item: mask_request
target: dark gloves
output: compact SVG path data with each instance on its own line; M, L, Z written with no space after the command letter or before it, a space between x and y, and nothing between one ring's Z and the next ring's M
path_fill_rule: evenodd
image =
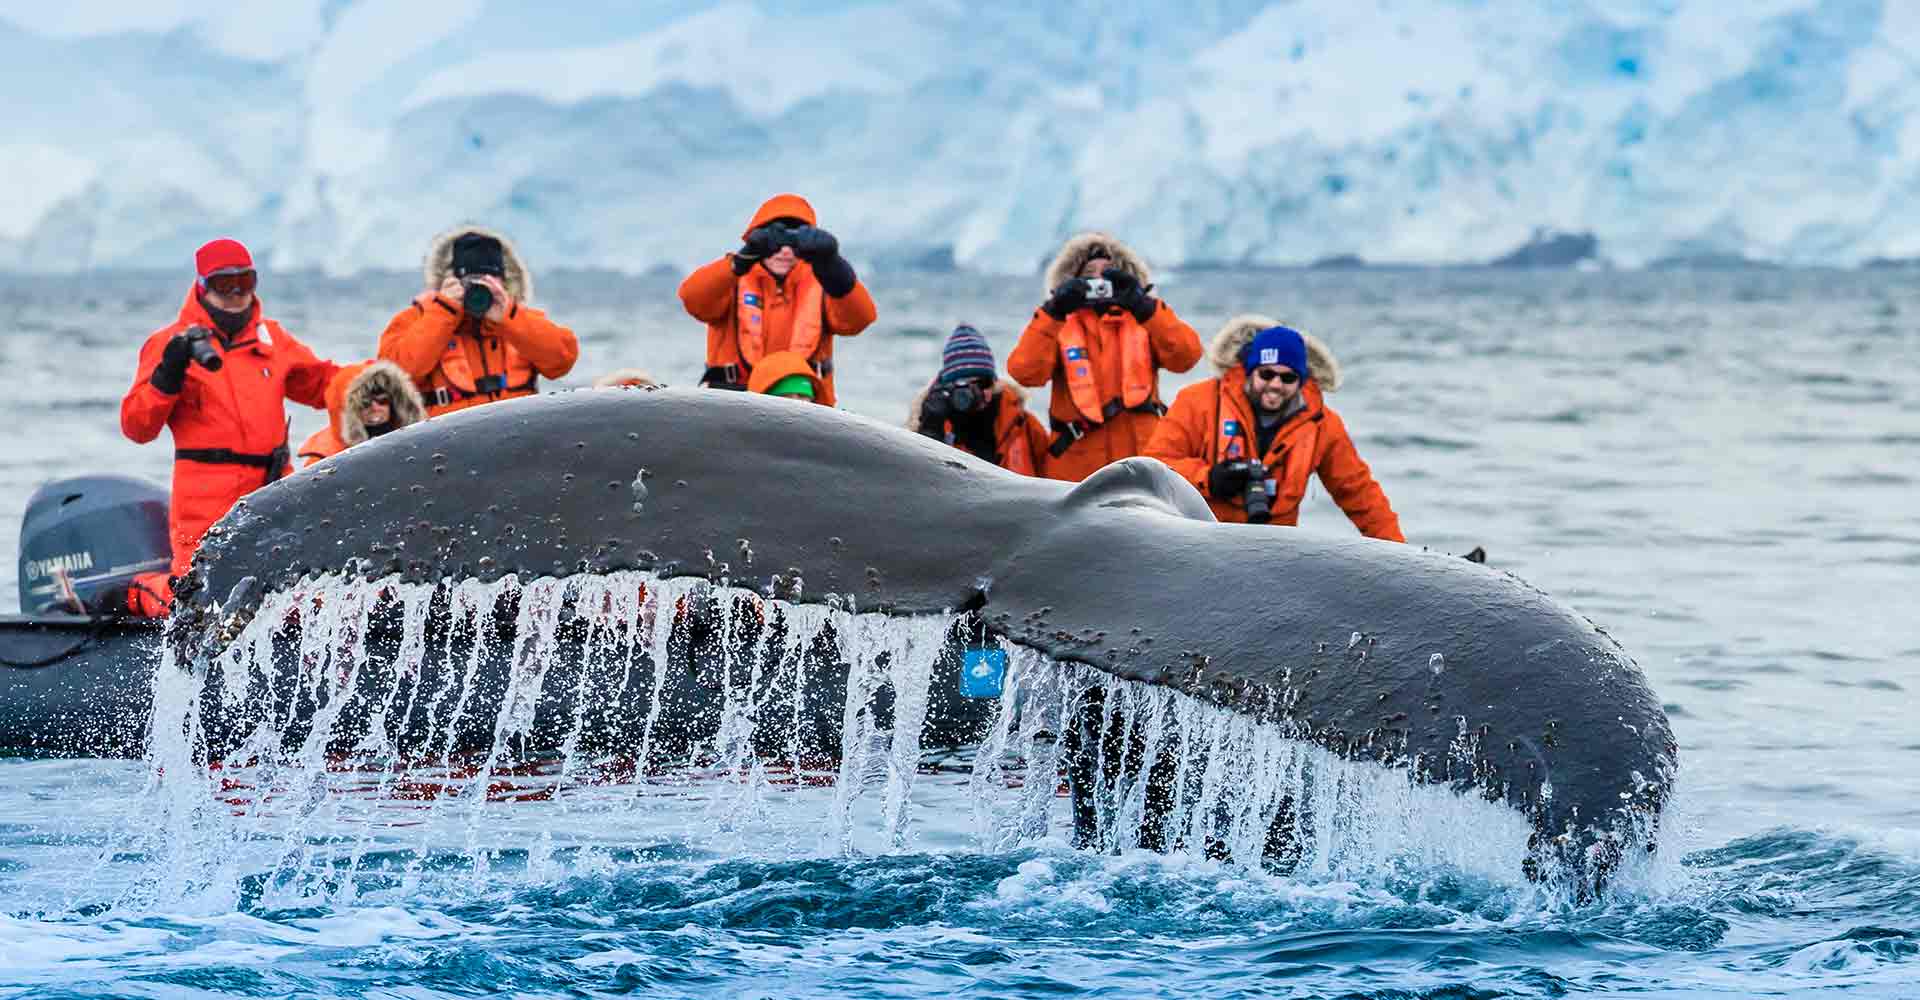
M1215 464L1209 471L1207 481L1208 493L1213 499L1224 502L1243 497L1258 469L1258 464L1242 460L1231 460Z
M155 388L166 395L177 395L183 390L188 366L192 360L193 354L188 338L190 330L175 334L167 343L160 361L151 374L148 382Z
M844 297L853 290L858 278L850 264L840 255L837 238L827 230L808 225L799 227L791 231L790 239L796 255L809 264L827 296L837 298Z
M736 275L743 275L760 260L777 252L779 248L779 243L773 231L768 226L761 226L752 230L747 234L742 247L731 255L732 269Z
M1056 321L1064 320L1067 316L1085 305L1087 300L1088 286L1084 279L1076 277L1063 283L1053 291L1045 303L1039 308Z
M918 430L921 434L941 441L945 441L945 424L951 415L951 409L946 400L938 392L929 392L921 405L918 424Z
M799 227L792 231L791 238L796 255L817 269L822 262L839 254L838 240L829 232L817 227L808 225Z
M838 299L852 292L858 278L848 262L840 256L837 238L827 231L816 226L773 223L750 231L740 250L731 255L731 264L735 275L743 275L761 260L776 253L784 246L793 246L796 256L809 263L825 294Z
M1117 268L1108 268L1101 275L1114 286L1114 303L1132 314L1137 321L1144 324L1150 319L1159 306L1159 300L1150 295L1133 275Z

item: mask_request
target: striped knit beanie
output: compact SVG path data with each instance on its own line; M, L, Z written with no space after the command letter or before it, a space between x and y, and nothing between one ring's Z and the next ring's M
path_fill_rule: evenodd
M974 377L982 377L990 381L997 379L997 365L990 346L984 336L972 326L963 324L956 327L945 344L941 368L937 381L943 384L951 383Z

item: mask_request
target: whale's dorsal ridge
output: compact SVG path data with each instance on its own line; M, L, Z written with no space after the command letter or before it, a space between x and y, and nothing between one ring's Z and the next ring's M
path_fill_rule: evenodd
M1131 457L1105 466L1074 487L1062 502L1068 507L1111 506L1149 507L1176 516L1199 521L1211 522L1216 520L1206 502L1195 488L1158 459L1144 457Z

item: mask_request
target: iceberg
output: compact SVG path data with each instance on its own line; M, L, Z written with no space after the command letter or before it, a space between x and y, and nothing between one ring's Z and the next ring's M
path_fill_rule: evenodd
M545 267L684 268L728 249L753 206L775 190L806 193L862 266L911 266L915 260L987 272L1032 273L1065 235L1088 226L1118 230L1162 264L1301 266L1328 260L1431 264L1494 261L1546 233L1591 234L1592 256L1626 268L1685 257L1843 266L1920 254L1920 6L1883 0L1604 0L1548 5L1526 0L1152 2L1122 9L1079 1L1026 10L940 0L916 4L741 0L710 7L585 2L553 8L463 1L430 6L297 0L245 12L154 0L47 7L0 1L0 83L12 124L0 142L11 195L0 212L0 270L176 267L193 245L215 234L240 235L274 268L411 268L431 234L464 219L504 227Z

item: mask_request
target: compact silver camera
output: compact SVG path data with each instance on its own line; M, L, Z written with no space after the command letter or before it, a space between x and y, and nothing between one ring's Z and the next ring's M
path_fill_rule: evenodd
M1114 287L1110 280L1103 278L1090 278L1085 279L1087 286L1086 301L1091 302L1102 302L1111 301L1114 297Z

